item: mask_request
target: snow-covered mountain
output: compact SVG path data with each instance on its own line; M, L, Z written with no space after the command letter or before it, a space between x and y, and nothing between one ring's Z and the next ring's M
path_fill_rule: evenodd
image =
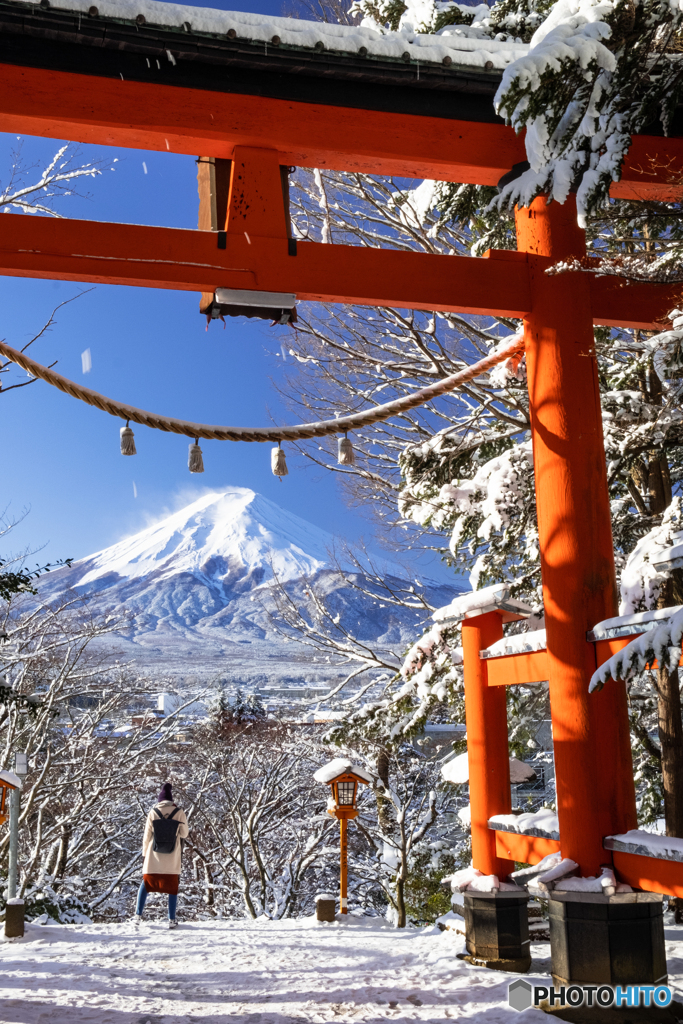
M270 589L275 574L298 607L310 605L310 587L322 592L342 624L366 641L399 651L413 641L421 620L414 612L389 606L344 584L334 569L334 537L246 488L230 488L218 493L211 493L128 539L40 579L40 597L53 599L69 588L88 595L89 607L96 612L112 609L127 617L114 641L108 642L124 660L134 660L138 668L156 677L173 677L177 682L215 679L240 685L325 682L339 674L321 657L295 643L286 643L272 619L275 609ZM446 604L457 589L435 584L431 588L434 603ZM405 574L401 568L382 559L383 573L400 580Z

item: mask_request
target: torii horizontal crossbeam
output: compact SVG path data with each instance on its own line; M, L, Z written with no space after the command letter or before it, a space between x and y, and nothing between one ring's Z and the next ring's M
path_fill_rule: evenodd
M289 292L304 300L521 317L531 309L530 271L534 262L545 268L551 261L512 251L494 250L487 259L303 242L296 243L296 256L289 240L220 233L226 248L218 248L218 233L112 223L28 217L20 214L2 215L0 241L0 275L67 280L213 293L219 287L269 292ZM677 300L677 289L661 285L626 285L619 279L592 277L591 292L594 323L645 328L660 326Z
M407 177L493 185L516 163L526 158L523 139L501 121L458 119L282 99L275 97L99 77L2 63L0 67L0 131L51 137L85 143L229 158L237 145L278 149L283 164ZM683 137L636 136L624 163L622 178L611 190L613 197L630 199L671 198L683 167Z

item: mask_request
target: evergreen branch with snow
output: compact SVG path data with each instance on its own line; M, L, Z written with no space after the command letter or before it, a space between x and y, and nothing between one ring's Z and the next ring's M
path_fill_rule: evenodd
M633 137L657 119L667 131L677 103L683 80L680 41L683 11L664 0L557 0L531 39L529 51L506 68L495 101L497 111L518 131L524 130L529 169L507 185L494 203L498 208L512 209L516 205L527 206L541 193L563 203L572 189L576 189L580 222L606 204L610 185L620 179L622 165Z

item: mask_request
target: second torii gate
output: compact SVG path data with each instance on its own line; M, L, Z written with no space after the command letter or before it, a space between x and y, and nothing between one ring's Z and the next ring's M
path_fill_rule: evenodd
M547 205L543 197L517 213L517 251L491 251L482 259L294 241L288 227L281 168L296 165L494 185L524 154L521 140L491 112L496 74L423 64L377 59L369 66L356 57L299 48L294 57L278 42L269 48L229 34L222 39L150 25L129 16L129 7L104 18L91 6L87 20L49 4L4 0L0 7L0 130L104 144L185 153L231 162L222 223L204 220L197 231L5 215L0 220L0 274L202 291L206 309L219 288L255 301L265 293L314 300L522 317L524 321L557 782L557 800L563 855L578 861L583 874L594 873L606 857L601 837L635 827L635 799L624 683L610 682L601 693L588 696L588 681L596 666L594 647L585 640L589 628L618 611L593 324L656 328L677 301L675 291L659 285L631 285L585 273L545 274L552 262L586 256L585 236L577 226L574 202ZM683 167L683 138L663 139L656 135L636 137L614 196L637 199L671 194L670 176ZM500 635L500 621L492 618L464 631L465 650L483 649ZM502 689L483 694L489 704L505 697Z

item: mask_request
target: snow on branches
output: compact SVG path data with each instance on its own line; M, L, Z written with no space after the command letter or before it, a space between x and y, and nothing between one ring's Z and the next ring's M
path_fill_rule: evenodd
M657 661L659 667L671 671L679 664L681 657L681 646L683 639L683 610L680 610L655 628L642 634L598 668L591 678L589 692L600 690L608 679L629 679L640 674Z
M680 454L683 437L683 414L681 410L681 389L683 317L677 310L672 313L673 329L650 336L641 331L622 336L598 338L598 347L604 439L612 501L612 517L618 564L623 566L623 560L650 530L658 526L680 483L682 468Z
M672 329L659 333L647 340L646 345L652 355L653 368L661 380L668 378L674 373L683 370L683 311L676 309L669 314L672 321Z
M490 6L486 4L471 5L457 3L452 0L355 0L350 11L363 17L362 25L373 29L435 34L449 36L457 35L467 39L491 40L499 43L508 42L517 45L528 42L534 31L542 22L550 4L547 0L502 0Z
M440 624L435 624L411 647L406 656L400 671L401 677L404 681L404 693L408 683L418 700L424 701L434 697L441 702L447 699L449 685L459 681L461 674L457 667L462 665L462 647L452 648L453 627Z
M103 171L100 163L88 163L79 165L76 161L77 152L72 151L68 143L59 149L52 158L32 181L28 179L33 168L24 166L21 161L20 151L15 152L8 182L4 187L0 183L0 212L9 212L13 210L25 213L42 214L54 217L62 217L54 208L53 201L57 198L77 194L75 186L79 179L98 177Z
M581 222L605 203L611 183L620 179L622 163L631 143L631 137L657 118L667 129L678 99L683 69L679 54L673 52L683 19L680 4L666 0L558 0L532 37L529 51L506 69L496 97L496 110L518 131L524 130L529 169L505 187L497 204L509 210L516 204L527 206L537 195L546 194L563 203L572 189L577 188L577 204Z
M499 581L501 564L508 563L510 571L525 579L537 575L538 556L532 450L530 440L516 445L508 438L503 438L500 444L483 444L463 462L461 471L439 487L435 486L434 463L440 458L454 455L453 444L459 445L447 428L425 444L405 451L400 460L406 482L399 499L401 513L417 522L439 529L449 528L451 532L449 547L454 559L468 560L471 565L470 581L474 590L482 583Z
M655 609L664 585L671 575L669 570L657 570L654 565L663 548L674 544L675 535L683 529L683 515L682 500L680 496L675 496L664 514L661 524L657 525L640 540L629 556L621 573L621 597L620 614L625 615Z
M451 625L435 624L407 652L397 678L386 691L382 699L369 702L347 715L346 719L327 734L326 740L337 744L364 741L381 744L387 747L396 747L418 735L438 704L462 705L462 649L451 645L457 630ZM456 716L464 709L456 707L450 710Z

